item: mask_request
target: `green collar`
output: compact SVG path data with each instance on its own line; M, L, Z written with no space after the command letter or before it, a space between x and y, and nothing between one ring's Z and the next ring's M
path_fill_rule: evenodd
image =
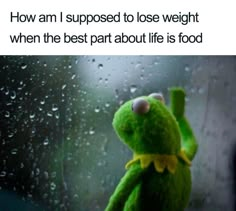
M160 173L163 173L166 167L170 173L174 174L175 172L178 161L178 157L188 165L191 166L191 162L186 155L184 150L182 149L177 155L173 155L157 154L142 154L134 155L133 159L128 162L125 167L127 169L133 164L138 161L140 161L141 167L142 169L146 168L152 163L154 163L155 170Z

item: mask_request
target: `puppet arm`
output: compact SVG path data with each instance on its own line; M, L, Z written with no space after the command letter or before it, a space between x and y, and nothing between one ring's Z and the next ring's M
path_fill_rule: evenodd
M171 103L170 108L178 123L181 134L182 146L187 156L192 161L197 151L198 145L192 129L189 123L184 114L185 110L185 93L183 89L179 88L172 88L170 91L170 101Z
M141 177L144 171L145 170L141 169L140 165L138 163L132 165L121 180L112 196L110 198L108 205L105 210L106 211L121 211L124 209L125 203L127 200L129 196L134 189L136 185L140 183Z

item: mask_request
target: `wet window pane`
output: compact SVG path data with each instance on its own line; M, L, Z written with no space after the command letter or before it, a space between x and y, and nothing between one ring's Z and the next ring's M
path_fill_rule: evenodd
M168 104L168 87L179 86L185 88L187 94L186 103L186 113L196 135L199 145L199 150L191 167L192 175L192 191L188 211L204 210L213 211L235 211L236 179L236 171L235 167L236 155L236 111L235 107L236 99L236 57L218 57L130 56L26 56L0 56L0 148L0 210L62 210L103 211L118 182L125 172L124 164L132 157L132 152L120 142L111 125L114 114L121 104L130 99L159 91L163 93Z

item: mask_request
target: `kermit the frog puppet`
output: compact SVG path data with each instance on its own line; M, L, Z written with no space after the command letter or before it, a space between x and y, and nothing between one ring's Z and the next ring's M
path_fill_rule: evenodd
M115 114L113 122L113 126L118 136L134 153L133 158L126 165L127 172L121 180L110 199L105 211L184 211L188 203L191 190L191 176L190 167L198 146L192 130L184 114L185 106L185 93L183 89L179 88L170 88L170 108L166 107L162 94L156 93L134 99L124 103Z

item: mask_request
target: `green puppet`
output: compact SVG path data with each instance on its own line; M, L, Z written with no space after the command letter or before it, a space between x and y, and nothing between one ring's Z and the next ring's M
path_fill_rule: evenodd
M192 130L184 114L185 106L185 92L180 88L172 88L170 91L170 99L171 103L169 109L165 104L163 96L159 93L154 93L148 96L143 96L127 102L123 105L120 108L115 114L113 122L113 126L118 136L134 153L133 159L126 164L127 172L121 180L112 196L110 198L106 211L184 211L188 203L191 190L191 176L190 167L198 146Z

